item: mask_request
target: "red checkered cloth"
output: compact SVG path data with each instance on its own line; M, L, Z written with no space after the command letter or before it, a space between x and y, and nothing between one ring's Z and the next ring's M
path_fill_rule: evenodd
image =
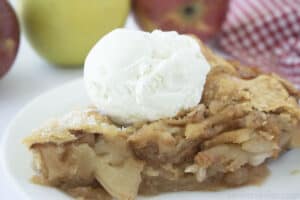
M246 64L262 67L263 70L276 72L286 77L291 81L300 89L300 0L231 0L229 11L225 22L222 28L222 32L220 36L220 45L225 51Z

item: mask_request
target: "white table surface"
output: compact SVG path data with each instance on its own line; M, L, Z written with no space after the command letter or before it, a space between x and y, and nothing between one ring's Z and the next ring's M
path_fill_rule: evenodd
M30 102L34 98L50 89L58 86L71 80L78 78L82 76L82 69L65 69L56 67L46 62L35 53L22 33L21 42L17 58L13 66L7 75L0 80L0 141L9 123L23 106ZM1 164L0 167L0 200L23 199L21 195L5 176ZM134 29L138 29L131 15L127 20L126 27ZM14 6L16 1L12 0Z

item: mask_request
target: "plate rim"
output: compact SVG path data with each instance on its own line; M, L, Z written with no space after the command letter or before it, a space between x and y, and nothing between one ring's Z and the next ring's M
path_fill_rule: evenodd
M14 116L9 122L5 129L1 138L0 147L1 145L1 160L0 162L2 170L6 180L9 182L12 187L12 188L17 189L18 192L21 196L27 198L25 199L30 199L30 197L28 193L18 184L16 179L14 177L11 170L10 171L9 166L7 160L8 160L7 155L8 157L7 151L8 149L7 144L8 146L7 141L9 140L10 134L12 128L16 123L16 122L20 117L24 113L33 105L37 103L40 99L48 95L50 95L63 88L83 81L83 79L81 78L78 78L71 80L64 83L58 86L52 88L34 97L19 110L17 112Z

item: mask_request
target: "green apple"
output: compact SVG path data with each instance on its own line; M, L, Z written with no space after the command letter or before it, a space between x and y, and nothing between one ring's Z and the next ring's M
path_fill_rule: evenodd
M124 25L130 9L130 0L20 0L20 16L23 23L26 34L33 47L40 55L48 60L48 61L61 66L75 66L82 65L88 52L97 41L104 35L114 29Z

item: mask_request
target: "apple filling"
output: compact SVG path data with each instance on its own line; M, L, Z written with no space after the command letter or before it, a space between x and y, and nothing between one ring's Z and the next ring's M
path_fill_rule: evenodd
M138 194L152 195L164 192L200 190L213 190L239 186L261 182L269 174L265 164L268 159L275 159L284 151L299 145L300 108L298 104L299 94L289 83L273 74L265 75L253 69L245 68L234 62L227 62L215 56L204 48L207 57L213 67L207 78L206 84L201 102L194 108L180 112L176 117L122 127L114 123L107 117L102 115L94 108L72 112L64 117L50 122L25 139L25 142L34 153L34 164L36 171L40 173L34 178L35 182L49 185L59 188L77 198L90 199L109 199L113 197L117 199L135 199Z

